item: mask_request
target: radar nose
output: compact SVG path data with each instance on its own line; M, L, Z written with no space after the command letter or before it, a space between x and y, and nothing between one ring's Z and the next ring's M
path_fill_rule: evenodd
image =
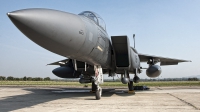
M18 29L23 33L30 39L39 45L45 48L46 49L63 56L68 56L72 55L78 51L76 50L79 50L83 44L85 40L85 34L80 35L78 31L84 31L85 27L81 19L76 15L70 13L59 11L47 9L23 9L25 10L20 10L12 12L7 13L8 16Z

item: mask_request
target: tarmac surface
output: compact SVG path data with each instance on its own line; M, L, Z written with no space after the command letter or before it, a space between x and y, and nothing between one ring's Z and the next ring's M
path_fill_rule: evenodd
M91 88L76 88L54 87L24 87L0 86L0 112L5 112L9 111L18 112L62 112L86 112L84 111L91 112L108 112L106 111L113 112L111 111L118 112L136 111L143 112L169 112L167 111L174 112L200 112L200 87L151 87L150 90L138 91L134 94L128 94L127 89L123 88L103 88L103 94L101 100L95 100L95 94L89 92Z

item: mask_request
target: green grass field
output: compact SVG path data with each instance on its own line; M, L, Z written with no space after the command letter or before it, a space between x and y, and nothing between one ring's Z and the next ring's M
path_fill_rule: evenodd
M0 81L0 86L10 86L8 85L13 86L38 86L36 85L41 86L69 86L67 87L74 86L78 86L82 87L86 85L91 86L91 84L80 84L79 82L75 82L59 81ZM150 81L148 82L141 82L137 84L133 84L136 86L143 86L143 85L151 87L156 86L200 86L200 81ZM104 82L105 83L101 84L101 86L112 87L127 87L127 84L123 84L120 82Z

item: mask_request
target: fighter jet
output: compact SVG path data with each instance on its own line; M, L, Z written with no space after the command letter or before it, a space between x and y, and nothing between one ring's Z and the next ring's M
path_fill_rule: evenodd
M159 62L161 66L164 65L176 65L180 62L191 62L188 60L176 59L150 55L141 54L137 52L136 48L130 46L129 38L125 35L119 36L108 36L105 23L103 19L99 15L94 12L90 11L85 11L78 14L79 15L66 12L56 10L48 9L35 8L31 9L27 9L19 10L7 13L8 17L21 32L31 40L40 46L52 52L67 58L47 65L57 65L61 66L51 71L57 76L63 78L80 78L79 83L92 83L92 92L95 92L95 96L98 101L101 97L102 93L102 89L100 85L103 81L103 74L108 74L109 77L113 77L117 74L121 74L121 82L124 84L128 84L129 93L134 93L133 82L138 83L140 78L138 76L141 72L143 68L140 65L141 62L146 62L150 66L146 70L147 76L153 78L158 77L161 73L161 67L157 63ZM131 74L134 74L133 79L129 78Z

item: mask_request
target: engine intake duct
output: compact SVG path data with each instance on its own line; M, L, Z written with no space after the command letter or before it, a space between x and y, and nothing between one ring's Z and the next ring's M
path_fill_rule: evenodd
M130 51L129 40L127 36L111 36L113 49L114 51L115 59L116 67L119 68L128 68L130 64Z

